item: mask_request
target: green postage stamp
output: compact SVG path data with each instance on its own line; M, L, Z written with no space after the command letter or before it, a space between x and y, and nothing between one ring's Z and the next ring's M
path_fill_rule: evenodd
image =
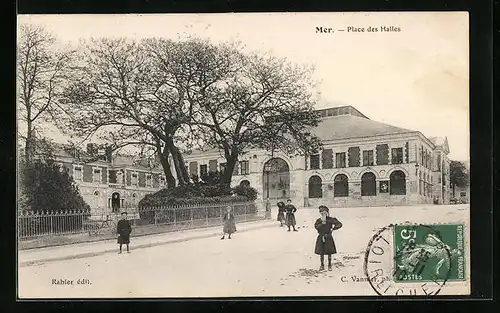
M436 224L434 225L395 225L393 233L394 239L394 281L397 283L406 282L430 282L438 280L451 281L463 281L466 279L465 268L465 253L464 244L465 240L464 229L464 225L458 224Z

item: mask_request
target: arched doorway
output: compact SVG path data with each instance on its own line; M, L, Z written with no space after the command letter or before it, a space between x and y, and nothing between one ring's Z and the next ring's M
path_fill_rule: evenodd
M93 193L93 207L97 209L100 209L101 207L101 195L99 191L97 190L96 189Z
M286 199L290 197L290 170L288 165L286 161L281 158L273 158L266 162L264 166L263 181L263 195L264 199Z
M120 195L118 192L114 192L112 195L111 202L112 212L119 212L119 210L121 206L121 202Z
M134 193L132 195L132 208L136 208L137 206L137 195L138 194Z
M348 197L349 195L348 181L348 177L346 175L342 174L338 174L334 179L334 197Z
M309 187L309 198L322 198L322 180L319 176L315 175L310 177L308 185Z
M373 172L367 172L362 175L361 180L361 195L364 196L375 196L376 194L376 178Z
M390 174L390 194L393 195L406 195L406 176L403 171L397 170Z

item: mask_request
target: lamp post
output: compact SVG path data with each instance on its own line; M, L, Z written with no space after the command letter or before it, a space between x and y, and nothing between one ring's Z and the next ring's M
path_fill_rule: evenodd
M420 178L418 174L419 166L418 162L415 163L415 167L416 171L415 174L417 178L417 182L416 180L417 186L417 193L420 194Z
M271 206L270 204L270 200L269 195L270 197L269 184L270 167L270 162L268 161L269 162L265 165L264 170L266 174L266 178L267 184L266 182L267 187L266 196L266 216L267 216L269 211L270 211Z

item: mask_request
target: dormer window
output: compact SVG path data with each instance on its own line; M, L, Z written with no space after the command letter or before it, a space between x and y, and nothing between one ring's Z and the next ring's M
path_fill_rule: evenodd
M139 185L138 184L138 174L136 173L132 173L131 176L131 184L135 186Z
M80 166L75 166L73 172L73 176L74 180L82 180L82 167Z

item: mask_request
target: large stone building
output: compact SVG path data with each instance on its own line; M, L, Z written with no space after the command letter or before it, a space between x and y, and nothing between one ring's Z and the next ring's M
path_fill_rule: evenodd
M251 151L242 156L234 170L232 185L249 184L258 190L261 201L269 199L274 202L291 198L297 205L314 206L325 204L331 206L370 206L403 205L422 203L433 203L446 204L450 202L448 144L446 138L426 137L421 133L373 121L350 105L320 110L322 120L314 132L323 142L322 150L316 154L305 157L289 156L277 152L272 156L269 151L259 150ZM63 148L56 150L57 161L67 168L77 183L83 197L95 212L118 212L123 208L134 208L145 195L159 190L166 185L162 167L157 164L146 164L143 160L127 155L108 156L102 151L102 158L91 162L80 162L81 157ZM189 173L200 176L211 171L222 170L226 165L221 151L196 151L184 156Z
M340 207L345 206L370 206L403 205L423 203L431 203L448 204L450 199L449 186L449 148L446 138L426 137L422 133L385 124L371 120L352 106L344 106L319 110L322 120L314 132L322 140L323 148L316 154L305 157L290 156L279 153L272 155L267 151L251 151L241 156L234 173L232 184L249 184L258 190L260 199L276 201L290 198L299 205L312 206L323 204ZM198 175L224 168L225 162L223 155L218 151L198 151L184 156L190 173Z
M165 181L163 170L159 166L129 155L120 155L112 156L102 151L97 152L100 157L90 160L85 156L88 151L80 151L59 145L55 150L56 162L67 169L77 184L83 198L90 206L94 214L101 214L117 213L127 208L135 208L140 200L147 194L153 193L164 187ZM93 149L90 144L87 149Z

